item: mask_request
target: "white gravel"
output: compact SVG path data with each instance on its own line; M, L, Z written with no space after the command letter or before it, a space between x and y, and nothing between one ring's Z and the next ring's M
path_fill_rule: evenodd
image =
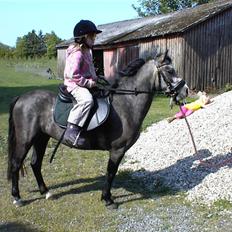
M232 91L216 96L213 102L205 108L195 112L187 118L193 134L198 153L195 154L191 138L186 123L184 119L179 120L169 123L165 120L159 122L154 124L143 133L135 144L125 155L125 161L120 168L122 170L128 169L136 171L132 175L144 181L151 190L161 185L171 188L178 191L183 191L187 193L187 199L193 201L210 204L219 199L224 199L232 202L232 112ZM199 163L201 159L205 163Z

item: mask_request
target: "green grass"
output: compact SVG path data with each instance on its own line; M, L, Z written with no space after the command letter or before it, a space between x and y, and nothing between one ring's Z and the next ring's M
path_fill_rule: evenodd
M7 127L8 109L11 99L15 96L36 88L42 88L56 91L59 81L55 80L49 80L42 76L33 74L25 69L15 69L15 61L12 63L0 61L0 134L0 231L80 231L117 231L118 224L122 223L122 218L130 217L132 218L136 216L136 210L140 209L146 213L151 214L155 212L164 222L164 228L169 228L169 221L166 209L167 208L185 205L182 195L176 195L164 186L156 192L146 189L144 185L138 180L131 177L131 171L123 172L119 172L114 183L112 194L116 197L116 201L119 205L119 210L109 211L100 200L108 158L108 152L90 151L79 151L67 148L61 145L52 164L48 164L54 145L54 141L50 142L46 152L43 164L42 171L46 183L53 193L55 199L47 201L39 194L35 179L30 168L31 151L25 161L27 172L26 178L20 178L20 186L21 196L27 203L24 207L16 208L13 206L10 192L11 186L6 180L7 157L6 152ZM171 112L168 106L169 102L168 98L160 95L155 97L150 110L143 124L143 129L155 122L167 117L176 112L177 108L174 108ZM208 209L204 209L200 211L200 220L207 220L207 215ZM211 228L221 220L217 216L210 219L212 224ZM20 61L16 67L24 67L27 65ZM40 60L39 69L41 69L46 62ZM190 205L186 204L185 206L192 210L195 209Z
M157 122L164 119L165 118L172 116L178 111L178 106L175 106L171 109L170 110L169 103L169 98L162 94L154 96L154 98L151 107L144 121L142 126L142 130L144 130L153 123Z
M57 91L57 84L62 81L51 79L53 80L48 80L45 76L41 76L37 74L34 74L30 72L27 72L27 67L24 62L26 61L20 61L18 64L15 60L11 61L0 60L0 98L1 96L0 105L0 125L1 131L6 132L7 128L7 121L9 106L9 104L14 97L24 93L30 90L37 89L41 88L50 90ZM37 68L39 70L46 70L46 63L44 60L44 67L41 63ZM33 62L30 60L29 65L33 66ZM20 72L15 66L21 67ZM36 67L36 61L34 61L34 66Z

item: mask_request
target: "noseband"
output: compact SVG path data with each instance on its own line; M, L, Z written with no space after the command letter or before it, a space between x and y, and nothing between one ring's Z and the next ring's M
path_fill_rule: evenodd
M162 70L159 68L166 66L166 64L160 66L156 66L158 71L159 83L161 83L161 79L162 77L165 83L166 83L168 87L166 91L165 90L165 94L169 95L170 96L177 96L179 92L179 90L185 86L186 82L182 79L178 82L174 84L171 81L167 80L166 76L164 75Z

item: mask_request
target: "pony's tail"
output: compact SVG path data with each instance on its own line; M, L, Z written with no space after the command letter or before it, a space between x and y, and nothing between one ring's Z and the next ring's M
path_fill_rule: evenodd
M7 179L10 180L11 180L12 176L12 163L13 155L15 151L16 142L15 131L15 127L13 119L13 110L16 103L19 97L20 96L16 96L12 101L10 105L9 113L9 117L8 124L9 122L8 137L8 162Z

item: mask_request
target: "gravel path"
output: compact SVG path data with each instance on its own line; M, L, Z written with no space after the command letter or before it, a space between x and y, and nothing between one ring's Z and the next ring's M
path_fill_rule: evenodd
M153 211L149 213L138 207L137 208L133 208L133 212L123 212L123 210L120 210L121 216L118 218L120 222L116 232L200 232L220 232L225 231L230 232L232 231L231 214L225 216L223 212L217 214L217 219L215 220L215 215L209 213L205 215L204 213L198 212L186 206L176 205L175 204L164 208L165 207L159 206L159 205L153 209ZM210 219L214 218L213 220Z
M154 189L162 185L178 191L186 191L188 200L210 204L219 199L225 199L232 202L232 130L232 91L230 91L218 96L214 98L212 103L205 108L197 111L188 117L188 121L190 125L194 137L198 152L199 153L195 154L191 138L185 120L177 120L171 123L164 120L154 124L143 133L133 147L126 153L125 160L120 169L127 169L134 170L133 175L145 182L149 188ZM205 163L199 163L201 159Z

